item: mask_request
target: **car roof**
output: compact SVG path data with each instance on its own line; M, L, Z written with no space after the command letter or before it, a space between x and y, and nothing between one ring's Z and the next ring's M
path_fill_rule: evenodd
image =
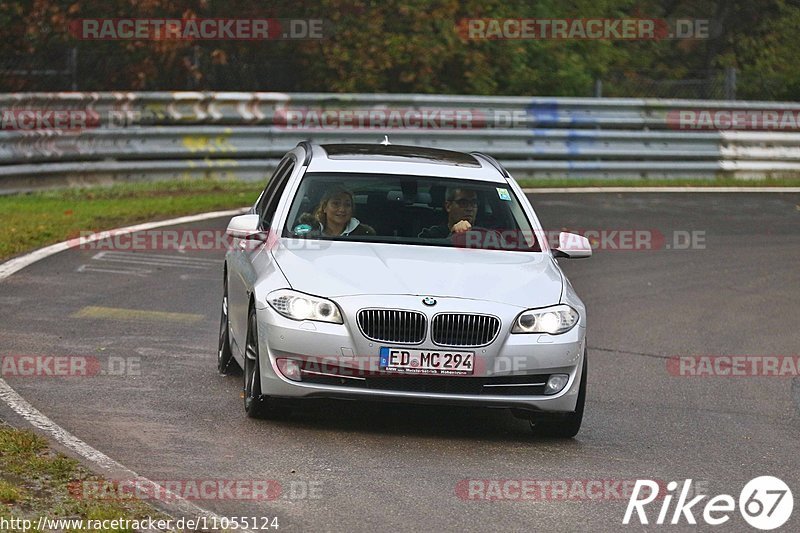
M339 172L362 173L397 174L462 178L505 183L505 178L501 173L487 158L457 151L409 145L343 143L345 144L310 144L312 154L308 172Z

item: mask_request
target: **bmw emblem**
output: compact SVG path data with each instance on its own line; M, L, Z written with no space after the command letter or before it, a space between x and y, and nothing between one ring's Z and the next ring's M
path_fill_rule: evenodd
M431 297L426 297L422 299L422 303L427 306L432 306L436 305L437 301L435 298Z

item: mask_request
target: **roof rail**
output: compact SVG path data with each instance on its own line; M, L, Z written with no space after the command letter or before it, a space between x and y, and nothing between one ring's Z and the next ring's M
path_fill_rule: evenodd
M493 157L487 154L480 152L475 151L470 153L470 155L481 157L490 163L494 168L500 172L502 176L508 179L511 179L511 177L507 170Z
M312 147L312 141L307 139L299 142L297 146L302 148L306 151L305 156L303 166L308 166L311 161L313 148Z

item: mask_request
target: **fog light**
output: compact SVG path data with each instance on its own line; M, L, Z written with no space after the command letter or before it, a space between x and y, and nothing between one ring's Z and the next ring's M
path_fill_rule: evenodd
M292 359L277 359L277 366L281 373L287 378L294 381L301 381L301 371L300 362Z
M546 385L544 392L545 395L551 395L556 394L562 390L566 385L569 380L569 374L552 374L549 378Z

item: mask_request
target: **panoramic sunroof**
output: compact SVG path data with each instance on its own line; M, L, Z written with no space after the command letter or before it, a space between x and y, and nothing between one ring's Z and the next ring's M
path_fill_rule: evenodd
M480 167L480 163L471 155L448 150L436 149L415 146L370 144L331 144L333 145L321 145L330 159L384 159L391 158L414 159L421 159L428 162L463 166Z

